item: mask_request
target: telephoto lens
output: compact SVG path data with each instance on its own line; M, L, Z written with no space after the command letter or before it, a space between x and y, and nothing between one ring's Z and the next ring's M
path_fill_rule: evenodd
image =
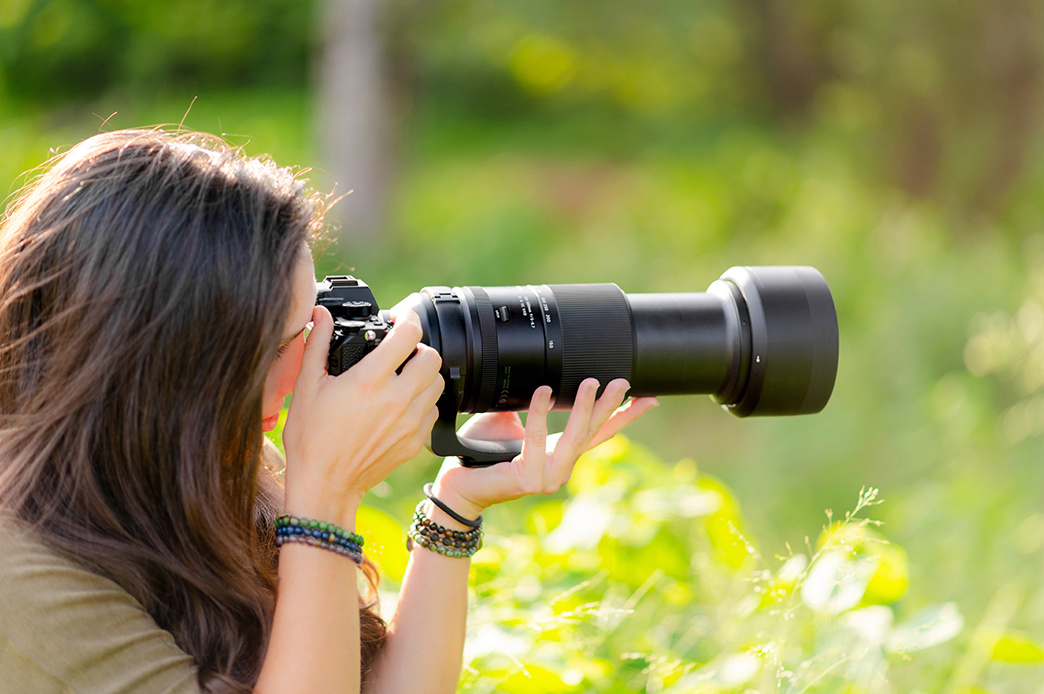
M812 414L823 410L832 392L838 364L838 323L830 289L818 269L804 266L732 267L704 292L627 294L614 284L583 284L483 287L426 287L400 303L419 314L424 331L423 341L441 353L446 390L439 402L439 418L432 435L432 451L441 456L460 456L466 465L479 466L509 460L519 453L521 442L476 441L456 435L456 413L525 410L535 389L545 384L553 388L556 410L571 407L581 382L592 376L604 386L617 377L629 380L631 396L707 394L736 416ZM387 322L387 313L378 311L371 293L366 313L370 321ZM337 301L320 291L320 301L335 313Z

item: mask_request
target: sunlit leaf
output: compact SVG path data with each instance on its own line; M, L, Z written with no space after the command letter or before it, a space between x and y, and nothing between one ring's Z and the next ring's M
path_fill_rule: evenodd
M867 586L863 599L863 604L889 604L895 602L905 594L909 584L909 569L906 551L894 544L874 544L869 550L872 555L876 555L879 561L876 569Z
M817 539L817 548L845 554L853 559L861 558L875 562L875 570L867 585L861 601L861 605L888 604L894 602L905 594L909 583L908 559L905 550L895 544L888 542L875 530L859 519L833 522Z
M909 620L897 626L886 644L886 651L893 653L906 653L931 647L949 641L960 633L964 627L964 620L955 603L950 602L925 608Z
M654 571L659 571L672 578L682 581L691 580L690 571L690 557L684 543L679 541L678 537L665 528L659 530L651 540L643 544L636 545L607 538L599 545L598 552L602 567L613 580L634 588L643 585Z
M1044 663L1044 646L1037 640L1027 634L1019 632L1007 632L1000 636L995 643L991 652L991 659L998 662L1015 663Z
M891 609L882 605L873 605L846 612L841 619L841 623L846 627L858 633L864 643L874 646L882 646L890 636L894 620L894 615Z
M878 561L875 557L865 557L853 558L839 551L829 551L822 554L813 562L801 589L801 594L803 602L814 610L834 614L838 614L859 604L862 599L868 584L877 569Z
M491 655L504 657L510 660L523 657L532 647L533 643L532 639L523 633L513 629L509 630L495 624L483 624L470 630L465 645L464 657L466 662Z
M563 515L563 501L552 499L534 505L528 511L526 519L527 529L532 533L539 536L546 535L561 523Z
M613 506L620 496L605 488L586 491L572 499L563 512L561 522L544 539L544 547L550 552L563 554L571 550L589 550L595 548L606 533L615 513Z
M654 518L665 519L673 517L692 518L708 515L717 511L722 507L722 497L720 493L686 485L678 485L670 487L659 487L638 491L633 498L633 509Z
M507 694L565 694L578 691L578 684L567 684L559 674L541 666L527 663L523 665L523 669L517 669L506 676L498 685L497 691Z

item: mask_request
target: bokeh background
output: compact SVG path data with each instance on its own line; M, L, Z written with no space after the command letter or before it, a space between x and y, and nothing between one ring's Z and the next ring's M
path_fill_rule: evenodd
M91 133L124 127L170 124L221 134L250 154L268 153L335 197L333 242L319 260L319 273L355 271L387 307L421 286L615 282L628 292L700 291L732 264L810 264L831 283L839 315L841 358L835 394L823 414L800 418L736 421L703 397L671 398L612 445L582 462L566 493L489 512L487 546L475 560L473 615L462 691L1044 692L1044 211L1044 4L1027 0L955 3L938 0L744 0L552 1L278 0L0 0L0 178L13 194L27 171ZM439 463L427 456L376 489L362 519L385 575L385 603L392 604L405 557L400 540L414 503Z

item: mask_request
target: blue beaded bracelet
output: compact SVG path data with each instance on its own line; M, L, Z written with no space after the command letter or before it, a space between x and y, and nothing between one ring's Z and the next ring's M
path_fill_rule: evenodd
M350 558L357 564L361 564L363 560L362 547L364 540L361 536L330 523L283 514L275 520L276 546L281 546L287 542L302 543L329 550Z

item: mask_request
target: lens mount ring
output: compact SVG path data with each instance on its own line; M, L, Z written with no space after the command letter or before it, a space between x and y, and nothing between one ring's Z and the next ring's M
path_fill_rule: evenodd
M473 383L465 387L460 409L465 412L484 412L490 410L493 406L496 390L499 347L493 306L488 294L482 286L469 286L456 289L467 308L462 312L466 321L465 331L470 338L468 342L468 357L471 367L468 373L478 377L477 390Z

